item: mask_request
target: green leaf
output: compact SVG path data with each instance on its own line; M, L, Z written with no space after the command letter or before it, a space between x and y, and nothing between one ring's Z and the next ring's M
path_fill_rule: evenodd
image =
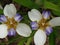
M53 31L49 37L49 45L55 45L55 35Z
M46 0L53 3L56 3L60 0Z
M43 6L45 0L35 0L35 3L41 6Z
M60 6L60 0L46 0L53 3L59 6Z
M22 38L18 44L19 45L24 45L24 41L25 43L27 41L26 45L30 44L31 40L32 42L32 38L33 38L36 31L32 31L32 32L31 36L26 38Z
M22 38L18 44L19 45L24 45L24 42L28 39L26 38Z
M0 9L0 14L3 14L3 10Z
M44 7L46 9L51 9L54 14L58 16L60 16L60 10L59 6L56 5L50 2L46 1L45 0Z
M8 43L10 44L14 42L15 41L21 37L18 35L17 36L10 38Z
M60 26L56 27L54 27L54 32L57 38L60 40Z
M18 35L17 36L9 38L7 43L9 44L13 43L14 42L21 37ZM7 42L1 42L0 45L5 45L6 43Z
M14 1L16 2L21 5L22 5L31 9L34 8L38 9L39 7L39 5L38 5L32 1L30 0L17 0L19 1L15 0Z
M26 45L30 45L31 41L32 43L33 37L29 37L31 38L28 38Z
M56 5L50 2L45 1L44 6L44 8L49 9L56 10L54 11L59 11L60 13L59 9L60 8Z
M60 12L56 11L52 11L52 13L56 16L60 16Z

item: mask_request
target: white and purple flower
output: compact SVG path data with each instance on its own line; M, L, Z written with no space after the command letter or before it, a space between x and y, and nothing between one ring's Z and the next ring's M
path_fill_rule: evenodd
M32 9L32 10L28 12L28 15L30 19L32 22L30 23L32 30L37 30L37 31L34 36L34 39L35 45L44 45L46 41L46 37L48 37L45 35L50 35L53 31L52 27L56 26L60 26L60 17L58 17L54 18L49 21L46 20L49 19L50 15L50 12L48 11L43 11L42 15L38 10L34 9Z
M0 17L0 21L2 24L0 26L0 38L5 38L8 34L9 36L13 36L17 33L16 32L20 35L26 37L30 36L31 32L32 32L30 28L27 24L23 23L19 23L22 19L23 18L20 14L16 14L17 11L16 10L15 6L12 4L8 4L10 5L6 5L4 8L4 15L1 15Z

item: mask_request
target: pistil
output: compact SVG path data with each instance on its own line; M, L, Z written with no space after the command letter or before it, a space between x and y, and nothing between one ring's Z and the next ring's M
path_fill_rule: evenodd
M15 18L8 18L7 16L7 22L4 23L8 26L8 30L12 28L16 29L17 24L19 24L13 19Z
M48 25L46 22L47 21L43 18L38 22L39 28L44 30Z

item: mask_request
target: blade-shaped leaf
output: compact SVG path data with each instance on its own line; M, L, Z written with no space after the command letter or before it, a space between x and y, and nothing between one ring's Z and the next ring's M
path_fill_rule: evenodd
M0 9L0 14L3 14L3 10Z
M45 1L44 6L44 8L49 9L51 9L54 14L58 16L60 16L60 10L59 6L47 1Z
M30 0L17 0L19 1L15 0L14 1L16 2L21 5L22 5L31 9L32 8L37 8L38 10L39 6L37 4Z
M53 31L49 37L49 45L55 45L55 35Z
M26 38L22 38L18 44L19 45L24 45L24 42L28 39Z

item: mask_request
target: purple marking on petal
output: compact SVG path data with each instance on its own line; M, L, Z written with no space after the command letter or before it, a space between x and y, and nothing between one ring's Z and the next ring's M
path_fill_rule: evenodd
M14 28L11 28L8 32L8 36L15 36L16 34L16 30L15 32Z
M0 17L0 22L6 22L7 20L6 16L2 15Z
M42 14L45 19L48 19L50 15L50 11L43 11Z
M0 22L4 22L1 20L0 18Z
M45 31L47 35L50 35L53 31L52 27L48 26L48 28L47 26Z
M23 18L20 14L16 14L14 18L16 20L14 21L20 22Z
M38 25L37 22L32 22L30 23L32 30L34 30L38 29Z

